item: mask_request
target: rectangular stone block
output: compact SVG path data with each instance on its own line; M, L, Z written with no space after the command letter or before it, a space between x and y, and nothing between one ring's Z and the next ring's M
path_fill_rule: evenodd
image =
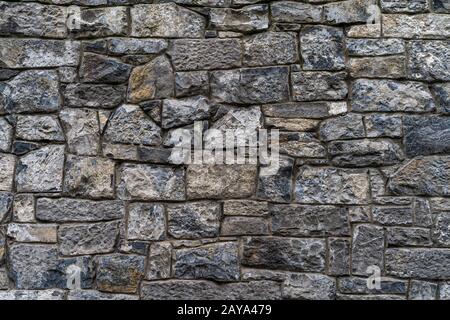
M24 224L10 223L7 228L7 235L11 238L18 242L34 242L53 243L57 243L57 225L53 224Z
M352 240L352 274L357 275L367 276L368 268L373 267L383 268L383 261L385 245L385 234L383 228L378 226L366 224L356 225L353 231Z
M328 72L311 71L307 72L291 72L292 88L292 96L295 101L331 100L341 100L346 98L348 91L346 80L347 76L345 72L332 73Z

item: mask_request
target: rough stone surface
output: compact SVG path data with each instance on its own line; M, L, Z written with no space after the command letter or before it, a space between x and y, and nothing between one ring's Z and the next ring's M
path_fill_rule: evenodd
M413 41L409 43L408 48L410 52L408 63L408 76L413 79L433 81L433 80L450 81L450 55L449 53L450 41Z
M235 31L240 31L247 32L267 29L269 25L268 5L264 4L262 5L257 5L247 6L240 9L222 8L214 8L210 10L209 16L211 24L214 27L218 30Z
M362 224L356 226L353 232L352 255L352 273L356 275L367 275L367 268L371 266L376 266L380 268L383 266L383 261L385 241L384 231L382 227L372 225Z
M335 298L336 288L336 281L332 278L324 275L308 274L292 274L285 280L283 288L283 297L289 299L316 300L332 300Z
M133 240L160 240L164 238L165 234L165 225L164 206L157 204L152 204L134 203L129 206L128 228L128 239Z
M339 100L346 98L348 91L347 84L345 81L347 75L343 72L334 73L328 72L294 72L291 74L292 82L293 98L297 101L329 100Z

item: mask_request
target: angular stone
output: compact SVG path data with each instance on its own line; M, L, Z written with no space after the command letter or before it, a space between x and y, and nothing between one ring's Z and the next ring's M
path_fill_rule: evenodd
M368 289L368 278L350 277L339 278L339 288L340 292L348 294L406 294L407 289L408 285L407 281L390 278L382 277L380 280L380 288Z
M363 138L365 135L364 125L362 120L362 116L357 114L347 114L342 116L325 120L321 122L319 131L320 139L324 141L329 141L342 139L346 139Z
M198 14L190 10L184 8L173 3L159 3L157 4L144 4L134 5L131 9L131 29L132 27L131 36L138 37L153 37L176 38L199 38L203 37L206 24L205 18Z
M328 26L307 26L302 29L300 34L301 52L303 60L303 70L341 70L345 68L344 41L344 33L342 29Z
M108 159L89 157L83 157L68 155L66 159L64 186L64 192L76 196L95 198L104 198L113 197L114 193L114 171L115 169L114 162Z
M282 132L280 135L280 152L284 154L284 153L292 157L320 158L326 157L326 151L325 147L321 144L319 140L315 139L312 134L306 133L286 133Z
M100 139L100 127L97 112L87 109L65 109L60 112L60 117L67 139L68 148L69 152L79 155L96 155L99 149Z
M0 191L12 191L14 175L14 171L16 162L16 158L13 156L15 155L0 153Z
M347 106L346 102L293 102L295 103L271 104L262 106L262 111L266 117L275 117L291 119L300 117L303 118L316 119L320 119L328 117L334 115L341 114L343 109L344 114L347 110Z
M137 291L140 280L143 278L145 270L145 257L136 255L113 254L99 257L98 261L96 283L99 290L110 292L115 292L134 293Z
M371 220L370 216L371 210L370 212L370 207L362 206L356 206L352 207L349 207L349 218L351 223L360 222L368 222Z
M34 68L47 67L70 66L77 66L79 59L80 43L75 41L65 40L51 40L29 39L20 39L4 38L0 40L0 47L4 48L4 50L0 51L0 60L6 67L13 68Z
M388 13L412 13L423 12L428 11L428 4L427 0L382 0L380 1L382 11Z
M150 245L148 260L148 264L146 273L145 278L150 280L163 279L170 278L171 274L172 252L172 246L170 243L162 242L155 242Z
M143 66L139 66L133 69L130 77L128 98L130 102L137 103L142 101L169 97L173 96L174 88L174 79L172 65L166 56L159 56Z
M144 145L157 145L161 143L161 129L157 126L155 122L148 117L139 106L133 105L122 105L111 115L104 133L104 140L115 143L143 144Z
M263 66L295 63L298 59L298 42L295 33L289 32L284 33L282 32L269 32L261 33L244 38L243 43L243 63L247 66Z
M412 280L410 285L408 297L411 300L435 300L437 295L438 285L435 283L417 280Z
M66 295L65 291L61 290L54 290L51 289L47 290L18 290L0 291L0 300L5 301L9 300L26 301L49 301L47 300L54 301L65 300L65 295Z
M413 195L436 196L446 196L450 195L450 191L448 187L450 183L450 157L426 157L424 158L414 159L409 162L392 176L391 177L388 184L389 189L396 195Z
M56 243L57 241L57 225L51 224L20 224L12 223L8 225L7 231L7 235L11 238L18 242L33 242Z
M450 83L440 83L442 84L437 84L433 85L433 91L435 95L436 101L438 106L438 110L442 113L446 114L450 114Z
M167 206L168 226L168 233L175 238L185 238L192 239L213 237L217 237L219 234L221 215L221 208L219 203L209 202L191 202L193 203L177 204L170 204Z
M178 97L192 95L209 95L209 77L208 72L204 71L192 71L190 72L177 72L175 75L175 86L176 96Z
M409 57L408 62L408 76L413 79L429 81L439 80L446 81L450 81L450 41L413 41L408 44ZM450 21L445 23L449 26Z
M431 14L405 15L398 14L393 15L383 15L383 34L387 37L394 37L411 39L412 38L423 38L448 37L450 34L450 30L448 26L450 23L450 19L447 15Z
M279 1L271 3L271 15L272 21L276 22L289 23L312 23L321 22L323 9L322 6L318 6L310 4L296 2L290 1Z
M318 120L309 119L301 118L294 118L290 119L284 118L278 118L266 117L265 122L268 127L272 127L280 130L289 131L298 131L302 132L307 131L314 131L318 128L319 122Z
M387 228L386 239L388 245L391 246L407 247L416 246L431 246L430 233L429 229L419 228L392 227L391 227Z
M165 222L164 207L159 204L132 203L129 207L128 228L127 227L128 234L127 239L132 240L162 240L165 236Z
M32 141L36 141L47 140L61 142L65 141L64 135L61 127L59 123L57 118L52 116L18 116L16 126L16 138Z
M371 21L372 14L371 9L373 5L377 5L377 0L348 0L329 4L325 4L323 8L324 10L324 20L329 23L335 24L364 22Z
M367 276L368 272L367 268L370 266L376 266L383 269L383 260L385 244L385 237L383 228L373 225L365 224L355 225L353 230L352 243L352 274Z
M8 152L10 149L12 140L13 130L13 126L9 123L7 119L1 116L0 121L0 152Z
M317 239L304 239L292 238L270 237L249 237L244 239L243 248L243 254L241 262L242 265L272 269L289 270L293 271L320 272L324 271L325 267L325 241Z
M36 3L16 3L0 2L0 34L5 35L19 35L39 37L63 38L67 36L66 26L66 17L67 13L65 7L47 5L43 5Z
M260 202L249 200L228 200L223 202L223 211L224 215L235 216L265 216L269 215L269 210L267 202Z
M263 218L257 217L225 217L222 222L221 231L221 236L228 236L251 235L269 235L269 226L267 220Z
M205 70L214 69L220 69L237 67L241 66L241 45L239 39L182 39L178 40L174 40L170 52L173 64L176 70L197 70L201 69Z
M423 227L430 227L433 223L433 219L430 205L429 201L425 199L421 199L417 198L414 203L414 221L415 225Z
M58 234L59 252L63 255L69 255L69 256L85 254L93 254L108 253L113 251L119 230L119 222L112 221L114 222L99 223L70 225L62 225L59 227Z
M271 229L273 234L282 236L309 237L336 236L350 236L350 228L348 216L348 209L343 207L331 206L323 206L317 207L313 206L293 205L271 205L272 221Z
M291 74L292 84L292 94L295 101L329 100L338 100L346 98L348 91L346 80L347 74L344 72L333 73L327 72L294 72Z
M433 243L438 246L446 247L450 246L450 235L449 231L450 221L450 213L446 212L448 213L441 213L437 215L435 219L435 223L432 229L432 235Z
M2 230L4 230L3 226L1 230L0 228L0 264L4 265L4 258L6 255L6 235L3 234L6 233Z
M287 278L283 285L283 298L288 299L317 300L334 300L336 291L336 279L324 275L316 274L290 274Z
M198 96L181 99L166 99L163 104L162 111L162 127L166 129L185 125L190 124L198 120L207 119L209 115L211 106L207 98L203 96Z
M386 249L385 260L385 266L387 274L404 278L438 279L448 279L450 275L450 270L448 266L450 262L450 250L446 249L423 249L419 248L415 249L399 248Z
M29 70L23 72L8 82L0 84L0 109L4 108L7 112L14 113L41 112L49 112L56 111L60 108L61 100L59 93L58 76L56 71L48 70Z
M295 191L296 202L311 204L363 204L368 201L369 193L369 185L368 176L365 171L348 169L302 167L296 180Z
M67 296L67 300L74 300L78 301L89 300L139 300L139 297L134 295L120 294L116 294L106 293L94 290L70 290Z
M225 300L256 299L263 300L261 299L277 300L281 298L281 292L280 283L273 281L256 281L227 283L218 285L214 282L202 280L170 280L166 281L155 281L142 284L141 295L144 300L166 300L170 299L177 300L184 300L188 299L197 300Z
M125 95L126 89L124 86L118 85L90 84L68 84L64 90L64 100L67 107L91 107L114 108L118 106L123 100Z
M116 54L157 54L164 50L168 47L167 41L163 39L146 39L124 38L113 38L108 40L108 48L109 52Z
M29 194L18 194L14 196L13 213L13 222L33 222L35 219L35 200L33 195Z
M329 143L328 150L329 155L332 157L332 163L337 166L348 167L360 167L393 165L401 162L405 157L403 152L401 146L391 140L385 139L376 140L362 139L363 140L341 141L334 141Z
M374 115L365 116L364 121L367 133L367 137L385 137L398 138L402 136L402 118L399 116L392 116L381 114L372 114Z
M450 300L450 283L448 282L442 282L439 287L439 300Z
M119 219L123 218L125 214L125 210L122 202L117 200L111 201L97 201L63 198L38 198L36 202L36 216L39 220L51 222L88 222Z
M450 3L444 0L432 0L431 4L433 9L435 12L444 13L449 13L450 11Z
M328 274L337 276L341 275L346 275L350 274L350 261L351 247L351 243L349 239L335 238L329 238L328 243L329 251L329 255Z
M406 49L404 40L398 39L347 39L346 43L348 54L351 56L381 56L403 54Z
M114 83L122 83L128 80L128 77L131 71L131 66L123 63L116 59L92 53L84 53L81 66L80 67L80 77L82 82L97 83L101 82Z
M373 220L378 223L382 225L412 225L412 217L413 213L412 208L408 207L373 207L372 212Z
M351 25L347 30L347 35L348 37L357 38L377 38L381 37L381 23L377 23L373 24L365 24Z
M74 33L78 38L95 37L101 37L114 36L127 35L128 24L127 11L127 7L107 7L101 8L85 9L81 10L79 19L76 21L80 25L73 27L69 26L70 31Z
M427 112L435 110L435 106L433 98L427 86L418 82L399 82L391 80L379 80L359 79L354 82L352 87L351 102L353 111L360 112L368 112L372 111L379 112Z
M273 171L272 164L268 167L260 167L257 191L257 197L263 199L279 202L290 202L291 198L293 168L294 160L287 157L278 158L277 170Z
M220 101L231 103L246 104L252 104L276 102L280 102L288 99L289 94L288 67L267 67L265 68L243 69L216 71L212 72L211 85L212 96Z
M0 290L7 290L9 287L9 281L6 270L2 269L0 269ZM3 292L1 291L0 291L0 294ZM0 295L0 298L2 298L1 295ZM6 299L1 299L4 300Z
M396 79L405 77L406 71L405 56L388 56L386 57L379 57L357 58L350 58L349 63L350 75L355 78L379 78L383 77L385 78Z
M9 214L12 206L14 197L12 193L8 192L0 192L0 223L4 222L8 217ZM1 233L1 228L0 231Z
M62 191L63 168L64 162L64 151L65 147L62 145L54 145L52 146L45 146L37 150L31 152L19 159L16 174L16 187L18 192L57 192Z
M188 199L217 198L242 198L250 196L255 192L256 187L255 185L257 170L256 166L251 164L239 165L189 165L187 171L186 190Z
M124 164L119 168L119 173L117 189L118 197L124 200L184 200L185 196L184 174L184 169L142 164Z
M224 109L225 114L212 125L210 129L217 129L221 131L224 137L226 134L226 130L243 130L245 133L250 134L254 133L254 130L259 129L263 127L262 114L259 107L255 106L252 107ZM237 141L236 144L243 144L248 147L251 142L247 142L247 146L243 141ZM218 117L222 113L220 109L216 114L215 117ZM239 133L235 132L233 133L236 135ZM208 147L208 143L206 143L206 148ZM224 143L225 146L225 140Z
M218 281L235 281L240 279L240 270L238 248L238 244L234 242L221 242L192 248L180 249L175 250L173 255L174 259L173 268L175 278L192 279L208 279Z
M268 5L263 4L261 5L256 5L246 6L239 9L225 8L214 8L210 10L209 15L211 26L217 30L236 31L249 32L267 29L269 25Z

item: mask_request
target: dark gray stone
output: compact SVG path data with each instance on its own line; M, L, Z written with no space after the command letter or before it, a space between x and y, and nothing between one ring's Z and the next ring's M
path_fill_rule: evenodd
M294 162L293 159L287 157L283 157L278 160L278 170L275 172L269 172L271 166L267 167L260 167L257 191L257 198L279 202L290 202L291 198L293 167Z
M350 56L380 56L401 54L405 53L405 42L400 39L354 39L350 38L346 40L347 51Z
M319 132L321 140L326 141L345 139L364 138L365 134L364 125L362 120L362 116L357 114L347 114L342 116L325 120L321 122Z
M329 238L328 241L329 252L329 256L328 273L335 276L346 275L350 274L350 261L351 247L351 243L350 239L342 238Z
M81 66L80 67L80 77L82 82L95 83L122 83L128 80L131 70L131 66L123 63L116 59L92 53L84 53Z
M450 41L413 41L408 44L408 51L410 52L408 62L408 74L410 78L415 79L429 81L439 80L446 81L450 81ZM448 21L443 23L448 23Z
M288 299L315 300L334 300L336 292L336 281L334 278L318 274L290 274L284 283L282 290L283 298Z
M68 84L63 91L65 104L70 107L91 107L114 108L118 106L123 101L127 87L120 85L90 84Z
M356 225L353 231L352 241L352 274L359 275L368 276L368 272L367 268L371 266L376 266L383 269L383 260L385 244L385 237L383 228L378 226L366 224Z
M323 9L322 6L317 6L312 4L295 2L293 1L279 1L271 3L271 15L272 21L276 22L287 23L312 23L321 22Z
M332 73L328 72L316 72L311 71L307 72L291 72L292 88L292 94L295 101L329 100L338 100L345 99L348 93L348 89L346 81L347 75L345 72Z
M209 15L211 26L218 30L233 31L238 31L249 32L267 29L269 25L269 16L268 12L269 6L265 4L246 6L239 9L225 8L214 8L210 10Z

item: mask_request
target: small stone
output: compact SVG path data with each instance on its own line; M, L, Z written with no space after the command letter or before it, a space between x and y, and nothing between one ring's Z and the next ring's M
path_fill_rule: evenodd
M170 243L162 242L155 242L150 245L148 260L148 264L146 273L145 278L150 280L165 279L170 278L171 274L172 252L172 246Z
M351 243L349 239L335 238L329 238L328 242L329 252L329 258L328 273L335 276L346 275L350 274L350 261L351 247Z
M242 217L232 216L230 217L225 217L222 222L221 231L221 236L228 236L251 235L269 235L269 227L266 219L258 217Z
M61 105L61 99L58 90L58 76L56 71L46 70L29 70L23 72L8 82L0 84L0 109L3 107L7 112L14 113L41 112L48 112L57 111Z
M348 52L350 56L382 56L402 54L406 52L405 44L404 40L398 39L347 39L346 44Z
M122 83L128 80L131 70L131 66L123 63L116 59L92 53L84 53L81 66L80 67L80 77L82 82L97 83L101 82L114 83Z
M380 1L382 11L388 13L413 13L424 12L428 11L428 4L427 0L382 0Z
M417 228L395 227L387 228L386 239L389 246L409 247L416 246L431 246L430 233L429 229Z
M161 143L161 130L158 125L146 115L140 107L135 105L122 105L111 115L104 133L104 140L115 143L141 144L146 145L157 145Z
M271 229L273 234L283 236L307 237L338 236L350 236L350 229L348 217L348 209L335 206L321 206L319 210L314 206L292 205L271 205L272 219Z
M128 228L127 227L128 234L127 239L132 240L162 240L165 236L165 222L164 207L159 204L132 203L129 207Z
M65 295L66 295L65 291L61 290L54 290L51 289L47 290L18 290L0 291L0 300L5 300L32 301L30 300L37 301L42 301L55 300L53 301L65 300Z
M351 223L360 222L369 222L371 219L370 215L371 213L370 207L362 206L355 206L353 207L349 207L349 218Z
M114 222L99 223L70 225L62 225L59 227L58 234L59 252L63 255L70 255L68 256L87 254L93 254L108 253L113 251L119 230L119 222L112 221Z
M307 26L302 29L300 34L301 50L303 61L303 70L341 70L345 68L344 49L344 34L342 29L328 26Z
M238 244L233 242L221 242L192 248L180 249L174 250L173 257L174 257L173 270L175 278L192 279L208 279L218 281L235 281L240 279L240 270L238 248Z
M444 13L449 13L450 11L450 3L449 3L444 0L432 0L431 4L433 9L435 12Z
M401 248L391 248L386 250L385 259L385 266L387 274L403 278L438 279L448 279L450 275L450 271L448 268L450 261L450 250L446 249L425 249L419 248L415 249Z
M282 132L280 135L280 152L288 155L292 157L320 158L326 157L326 151L325 147L321 144L319 140L315 139L312 134L306 133L286 133Z
M76 82L77 78L77 68L73 67L62 67L58 68L58 73L60 82L65 83L69 83Z
M442 282L439 287L439 300L450 300L450 283L448 282Z
M65 109L60 112L60 117L67 139L68 148L69 152L79 155L89 155L93 156L97 154L100 142L100 128L98 120L98 112L87 109Z
M256 5L246 6L239 9L225 8L215 8L211 9L209 15L211 26L219 30L249 32L267 29L269 25L268 6L269 5L264 4L260 5Z
M58 121L58 119L52 116L18 116L16 126L16 137L20 139L35 141L47 140L61 142L65 141L62 129Z
M51 224L24 224L10 223L7 228L7 235L15 241L20 242L33 242L56 243L57 241L57 225Z
M88 222L120 219L124 217L125 213L124 207L121 201L97 201L63 198L38 198L36 202L36 216L39 220L51 222Z
M353 84L351 97L352 103L351 103L353 111L360 112L368 112L372 111L379 112L427 112L435 110L435 106L433 98L430 91L426 85L418 82L399 82L391 80L380 80L358 79Z
M280 130L287 131L296 131L305 132L316 131L319 125L319 121L317 120L302 118L291 118L293 119L282 118L266 117L265 122L266 126L275 128Z
M276 22L289 23L312 23L321 22L323 9L322 6L318 6L304 3L300 3L291 1L279 1L271 3L271 15L272 21Z
M118 197L124 200L185 200L184 169L142 164L123 164L119 169L119 173L117 189Z
M423 38L448 37L450 32L446 26L450 24L450 19L447 15L431 14L404 15L402 14L393 14L391 15L383 15L383 34L387 37L394 37L411 39L412 38Z
M412 225L412 216L413 212L411 207L373 207L372 212L373 220L381 225Z
M345 72L332 73L328 72L294 72L291 74L293 90L292 94L295 101L327 100L338 100L346 98L348 91L346 80L347 76Z
M9 281L6 270L2 269L0 269L0 290L5 290L9 289ZM1 296L2 291L0 291L0 299L5 300Z
M350 75L355 78L364 78L362 77L371 78L385 78L396 79L405 77L406 71L405 56L388 56L386 57L350 58L349 63Z
M390 179L388 185L389 189L396 195L413 195L436 196L446 196L450 195L450 191L448 187L450 183L450 157L425 157L412 160L396 172Z
M13 202L14 197L12 193L8 192L0 192L0 223L2 223L7 219L11 209ZM1 235L1 227L0 229L0 237Z
M108 159L89 157L83 157L68 155L66 160L64 186L64 192L76 196L95 198L102 198L113 197L114 193L114 162Z
M71 66L77 66L79 61L80 47L80 43L75 41L67 40L51 40L29 39L20 39L4 38L0 40L0 47L5 48L0 53L0 60L6 67L13 68L35 68L48 67Z
M33 222L35 219L35 200L33 195L29 194L18 194L14 196L13 213L13 222Z
M12 191L13 182L14 176L14 172L16 160L17 159L13 156L15 155L0 153L0 191Z
M193 123L195 121L200 120L207 119L210 113L211 105L207 98L203 96L197 96L181 99L166 99L163 104L162 111L162 127L165 129L182 126Z
M31 152L20 158L17 165L16 182L17 192L58 192L62 191L63 168L64 162L64 145L54 145L52 146L46 146Z
M173 3L158 3L156 4L144 4L134 5L131 9L131 36L136 37L151 37L174 38L199 38L203 37L206 24L205 18L193 11L184 8Z
M70 31L74 33L78 38L97 37L118 36L123 35L127 35L128 22L127 13L127 7L106 7L104 8L82 9L79 17L76 22L80 24L74 28L69 25Z
M371 22L372 13L370 9L374 6L378 5L376 0L348 0L346 1L340 1L335 3L327 4L323 5L324 14L324 18L323 18L326 22L334 24L366 22Z
M437 245L438 246L446 247L450 246L450 235L448 231L450 224L450 213L441 213L437 215L435 219L435 223L432 229L432 235L433 243Z
M421 199L417 198L415 201L414 206L415 211L414 214L414 221L415 225L423 227L430 227L433 223L433 219L431 211L431 207L429 201L425 199Z
M450 83L440 83L442 84L437 84L433 85L433 89L437 103L439 112L446 114L450 114Z
M172 66L170 62L166 56L159 56L152 60L144 66L139 66L134 68L131 74L129 82L129 87L128 100L133 103L143 102L141 101L163 98L167 98L173 96L174 88L174 78Z
M250 196L254 193L256 188L255 183L256 179L257 169L255 165L247 164L245 165L189 165L187 171L187 183L186 190L188 199L219 198L242 198Z
M0 117L0 152L7 152L10 150L12 141L13 130L13 126L8 122L6 118L2 117Z
M283 157L278 159L278 163L276 166L277 170L274 172L272 163L269 167L260 167L257 191L257 198L280 202L290 202L291 198L293 168L294 160L288 157Z
M223 211L224 215L235 216L268 216L269 212L268 203L266 202L261 202L249 200L228 200L223 202Z
M336 279L324 275L314 274L290 274L283 284L283 298L288 299L317 300L334 300L336 291Z
M165 50L168 46L167 41L162 39L146 39L124 38L113 38L108 40L108 49L111 53L124 55L127 54L157 54Z
M366 172L362 170L327 168L302 167L296 180L295 189L295 194L296 202L308 204L364 204L368 201L369 193L369 185L368 176Z
M313 119L319 119L326 118L330 116L335 114L334 110L343 108L347 111L347 106L346 102L296 102L292 103L272 104L262 106L262 111L266 117L276 117L290 119L299 117Z
M167 206L168 226L168 233L175 238L186 238L191 239L215 237L219 236L221 213L220 203L206 201L204 202L196 202L181 204L170 204Z
M377 38L381 37L381 23L376 23L374 24L367 24L351 25L347 30L347 36L353 38Z
M409 57L408 62L408 74L410 78L415 79L429 81L439 80L446 81L450 81L450 41L411 41L408 45ZM444 22L448 25L450 22Z
M176 96L179 97L191 95L209 95L209 77L208 72L204 71L192 71L190 72L177 72L175 75L175 86Z
M365 116L364 121L367 133L367 137L385 137L398 138L402 136L402 118L399 116L392 116L381 114L372 114L374 115Z
M70 290L67 296L67 300L74 300L78 301L89 300L139 300L139 297L134 295L120 294L116 294L106 293L94 290Z
M412 280L410 286L408 297L411 300L435 300L437 292L438 286L436 283L429 282L417 280Z
M213 97L223 102L243 104L252 104L276 102L280 102L288 99L289 93L288 76L289 72L287 67L265 67L267 68L241 69L216 71L212 72L211 83L211 90Z
M285 32L287 33L279 32L264 32L244 38L243 43L243 61L245 66L263 66L295 63L298 59L298 42L295 33Z
M123 101L127 87L120 85L88 84L68 84L63 91L65 104L69 107L91 107L114 108L118 106Z
M325 241L317 239L304 239L292 238L270 237L249 237L244 239L243 248L242 265L263 268L284 270L312 272L323 272L325 268Z
M352 274L357 275L367 276L368 267L375 266L383 269L383 260L385 244L385 237L383 228L374 225L364 224L359 224L353 229L352 244Z
M362 120L362 116L357 114L347 114L342 116L325 120L321 122L319 131L320 139L324 141L330 141L334 140L347 139L364 138L365 134L364 125Z
M136 293L140 280L143 278L145 270L145 257L136 255L113 254L99 257L98 261L96 282L98 290L109 292L113 292Z

